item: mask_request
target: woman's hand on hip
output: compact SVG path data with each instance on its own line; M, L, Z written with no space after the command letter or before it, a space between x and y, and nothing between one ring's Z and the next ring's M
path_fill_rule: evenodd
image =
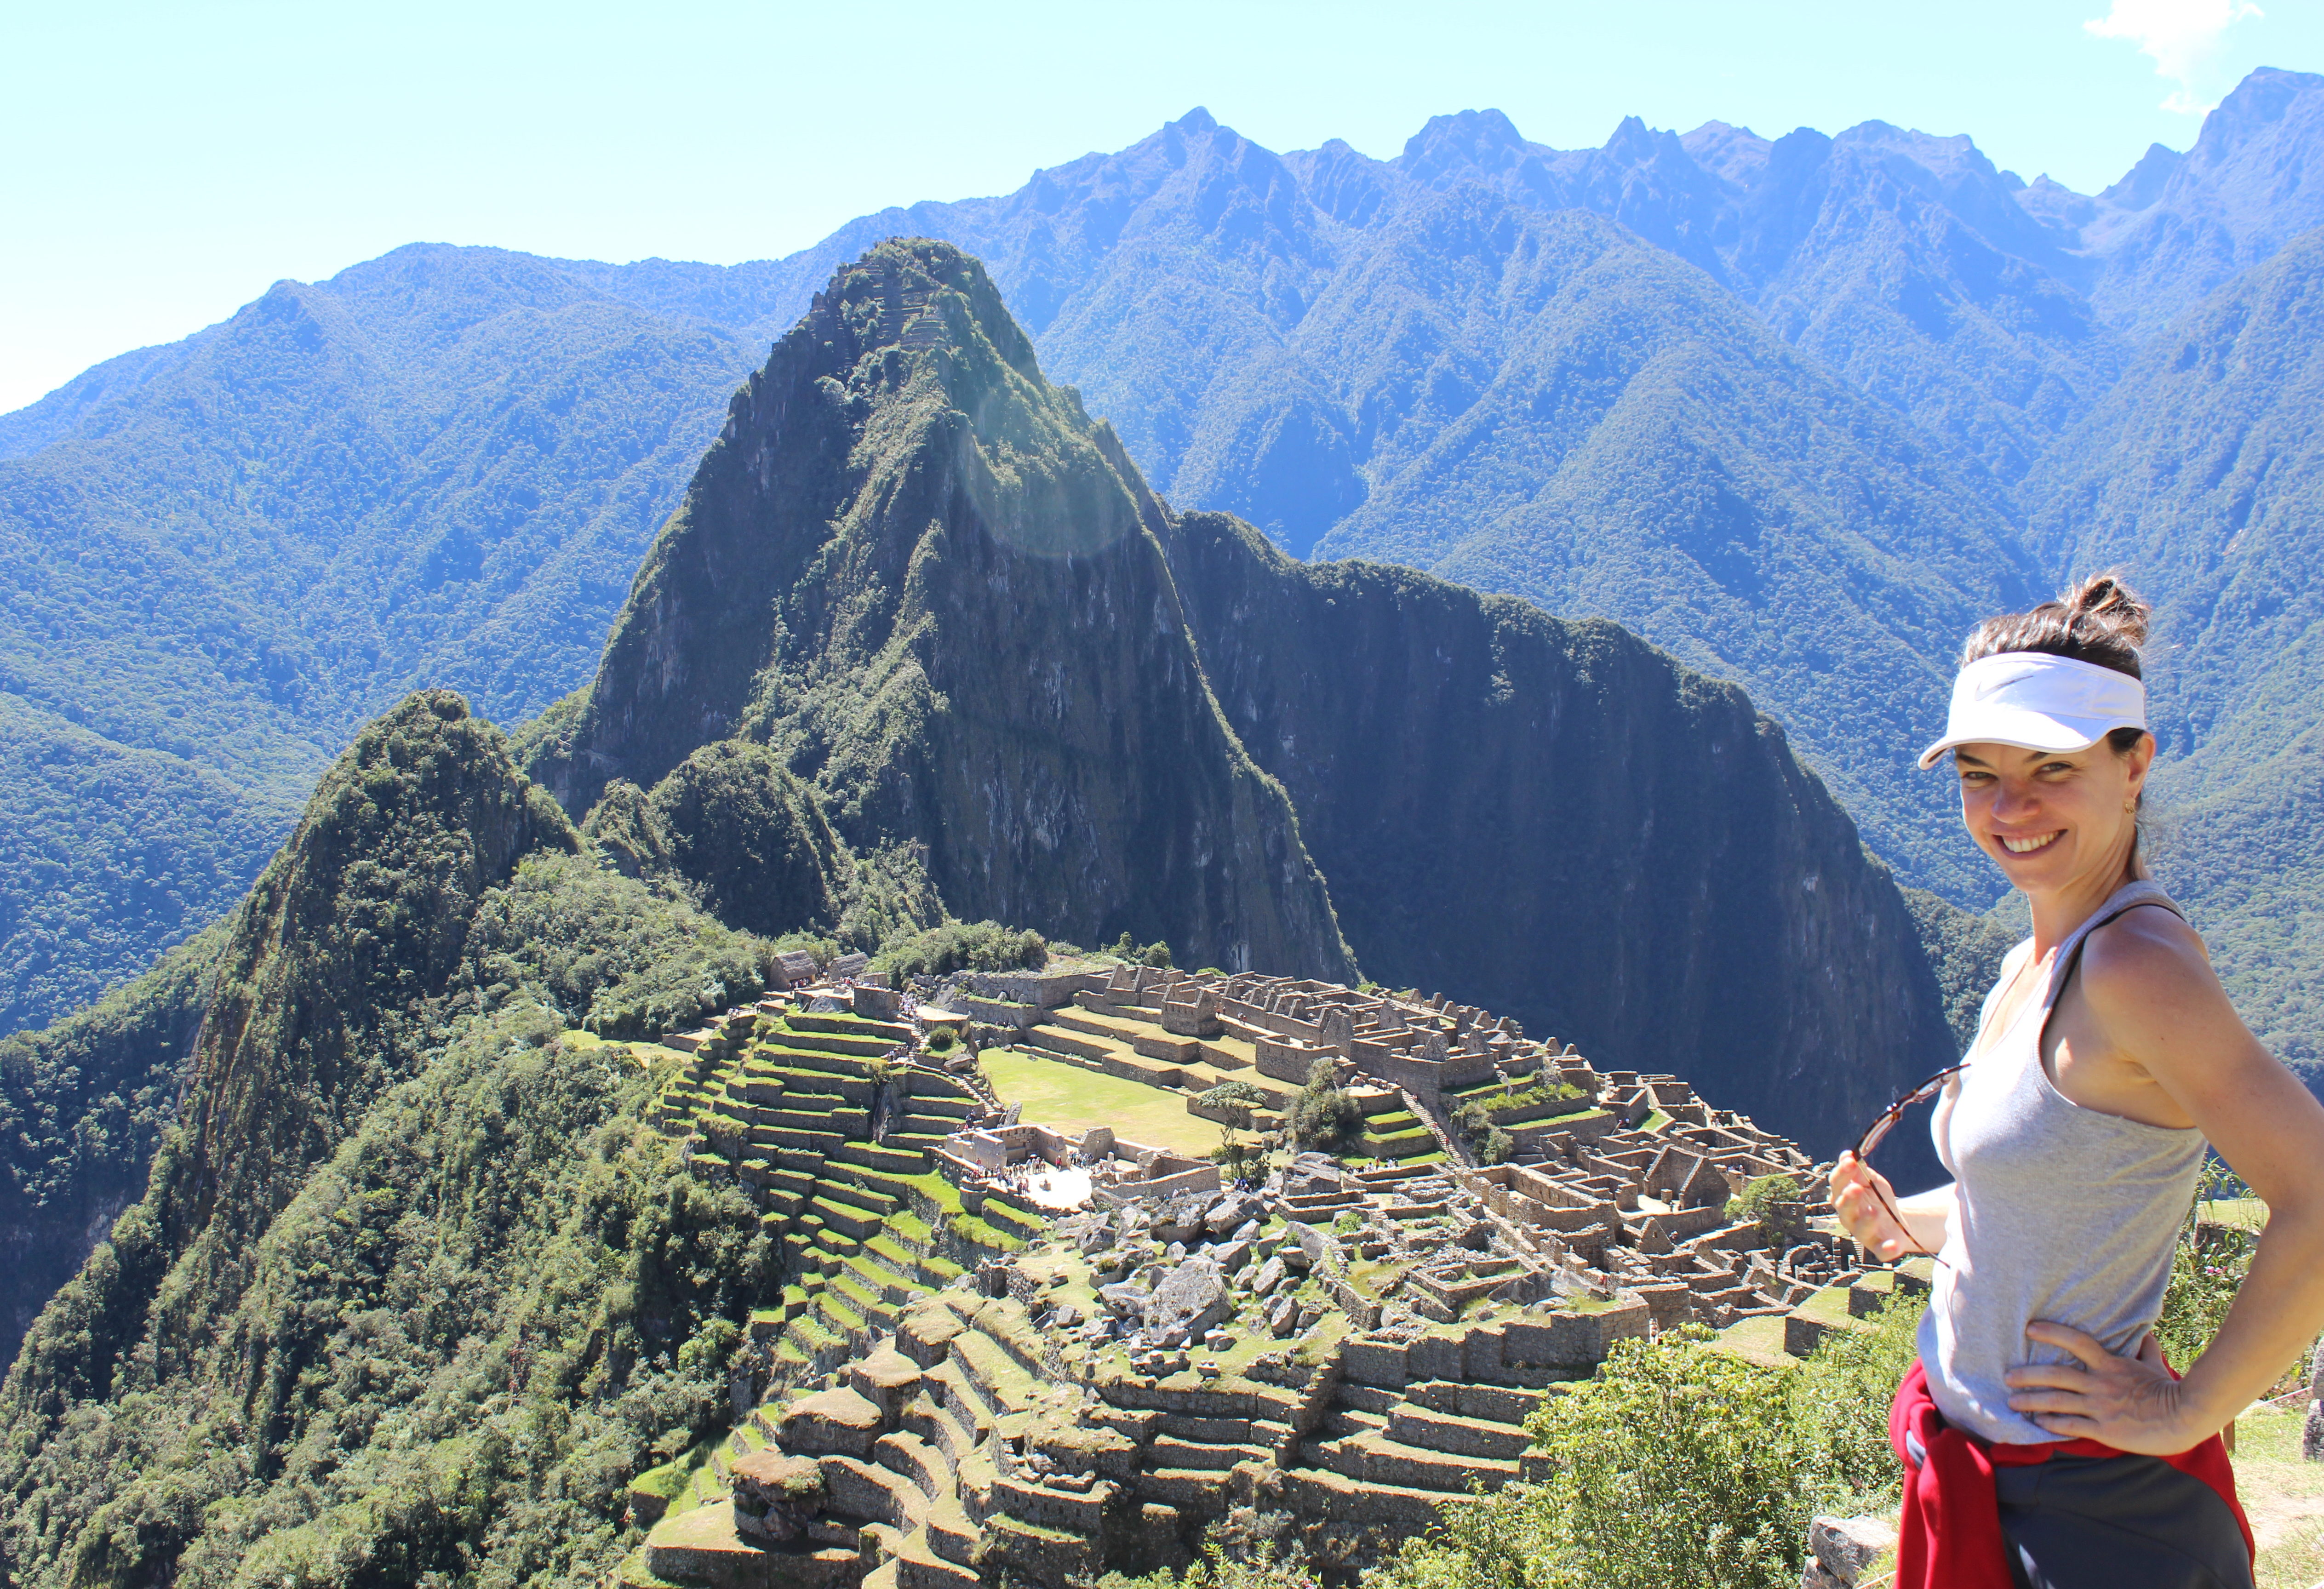
M2010 1370L2004 1378L2010 1388L2009 1406L2061 1439L2091 1438L2126 1452L2167 1456L2188 1449L2216 1430L2192 1428L2181 1382L2172 1376L2153 1332L2146 1333L2135 1355L2112 1355L2097 1338L2077 1328L2046 1321L2035 1321L2026 1327L2028 1339L2070 1353L2075 1362L2057 1364L2031 1364Z
M1895 1211L1896 1200L1892 1184L1849 1152L1842 1153L1830 1175L1830 1199L1841 1226L1860 1246L1880 1259L1891 1262L1923 1250L1903 1226Z

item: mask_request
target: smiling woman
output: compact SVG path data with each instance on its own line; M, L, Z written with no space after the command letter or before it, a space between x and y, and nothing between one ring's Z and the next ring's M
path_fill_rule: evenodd
M2250 1585L2253 1551L2220 1432L2324 1327L2324 1108L2258 1045L2227 1001L2199 939L2138 857L2137 813L2156 747L2144 718L2145 604L2112 577L2100 576L2031 612L1988 620L1968 640L1944 736L1921 756L1924 769L1951 752L1969 832L2030 903L2034 933L2005 961L1968 1058L1942 1085L1932 1132L1952 1184L1904 1199L1856 1153L1843 1154L1832 1175L1833 1204L1853 1235L1877 1254L1935 1254L1938 1279L1891 1421L1906 1476L1896 1585ZM2244 1288L2209 1348L2177 1378L2153 1340L2178 1229L2211 1145L2266 1203L2272 1216Z

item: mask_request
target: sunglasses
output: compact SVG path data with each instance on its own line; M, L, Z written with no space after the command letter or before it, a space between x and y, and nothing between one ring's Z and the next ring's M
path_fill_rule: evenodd
M1868 1164L1869 1156L1895 1127L1907 1109L1938 1096L1952 1078L1967 1068L1967 1061L1943 1069L1899 1097L1861 1136L1852 1154L1858 1162ZM1918 1243L1900 1212L1876 1182L1867 1182L1887 1213L1894 1218L1915 1251L1941 1263L1945 1261Z

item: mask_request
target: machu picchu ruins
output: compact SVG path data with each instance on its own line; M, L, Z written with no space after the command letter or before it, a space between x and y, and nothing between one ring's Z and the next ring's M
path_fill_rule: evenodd
M1618 1340L1707 1326L1712 1348L1800 1356L1918 1278L1868 1261L1824 1219L1810 1156L1667 1075L1599 1070L1572 1047L1451 1000L1301 979L1091 961L886 984L859 959L819 968L797 956L767 998L665 1043L689 1054L657 1114L696 1173L749 1188L787 1264L782 1304L752 1316L728 1437L639 1478L630 1499L649 1535L619 1579L632 1589L693 1583L729 1589L957 1589L1010 1581L1049 1588L1193 1560L1214 1525L1268 1526L1316 1561L1357 1569L1479 1493L1528 1476L1526 1415L1593 1373ZM1117 1124L1032 1119L985 1072L1098 1080ZM1327 1095L1341 1113L1338 1141L1299 1141L1301 1100ZM1746 1190L1773 1189L1792 1219L1730 1208ZM1165 1110L1129 1124L1123 1084ZM1197 1134L1139 1140L1179 1112Z

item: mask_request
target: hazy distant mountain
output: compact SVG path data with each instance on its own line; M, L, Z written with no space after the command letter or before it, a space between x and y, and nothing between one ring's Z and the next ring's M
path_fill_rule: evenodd
M289 282L188 343L117 361L10 419L12 445L55 436L0 472L0 1032L69 1009L136 970L239 896L324 767L364 718L419 680L456 684L503 717L535 712L586 674L637 561L759 345L724 326L655 315L610 297L590 274L493 250L407 249L313 287ZM656 272L631 268L643 297Z
M2061 207L2059 217L2078 228L2081 244L2098 267L2089 291L2106 319L2141 337L2149 336L2239 271L2265 261L2298 234L2324 224L2324 77L2263 68L2253 72L2208 115L2194 147L2182 156L2158 144L2119 182L2083 207Z
M1044 170L1012 195L873 213L792 258L727 268L650 260L624 267L416 245L310 287L290 282L194 338L108 361L0 426L0 694L14 698L0 780L0 851L42 858L0 883L0 1028L53 1013L136 969L235 896L321 766L366 713L421 682L461 687L488 713L521 717L582 680L637 561L738 380L835 266L892 234L936 235L982 256L1051 371L1114 423L1134 459L1175 504L1240 512L1284 547L1398 556L1577 612L1613 613L1696 663L1748 682L1908 877L1978 904L1992 882L1932 814L1937 796L1889 761L1883 737L1935 704L1947 657L1968 618L2068 570L2012 549L2028 470L2094 405L2158 319L2310 224L2322 78L2267 70L2228 96L2187 157L2159 151L2096 197L1995 170L1968 140L1866 125L1769 139L1712 122L1682 136L1627 121L1600 150L1548 151L1488 110L1438 118L1385 161L1335 143L1277 157L1194 112L1130 148ZM143 846L125 868L58 814L98 753L187 790L126 827ZM206 815L213 786L248 803L233 834Z

